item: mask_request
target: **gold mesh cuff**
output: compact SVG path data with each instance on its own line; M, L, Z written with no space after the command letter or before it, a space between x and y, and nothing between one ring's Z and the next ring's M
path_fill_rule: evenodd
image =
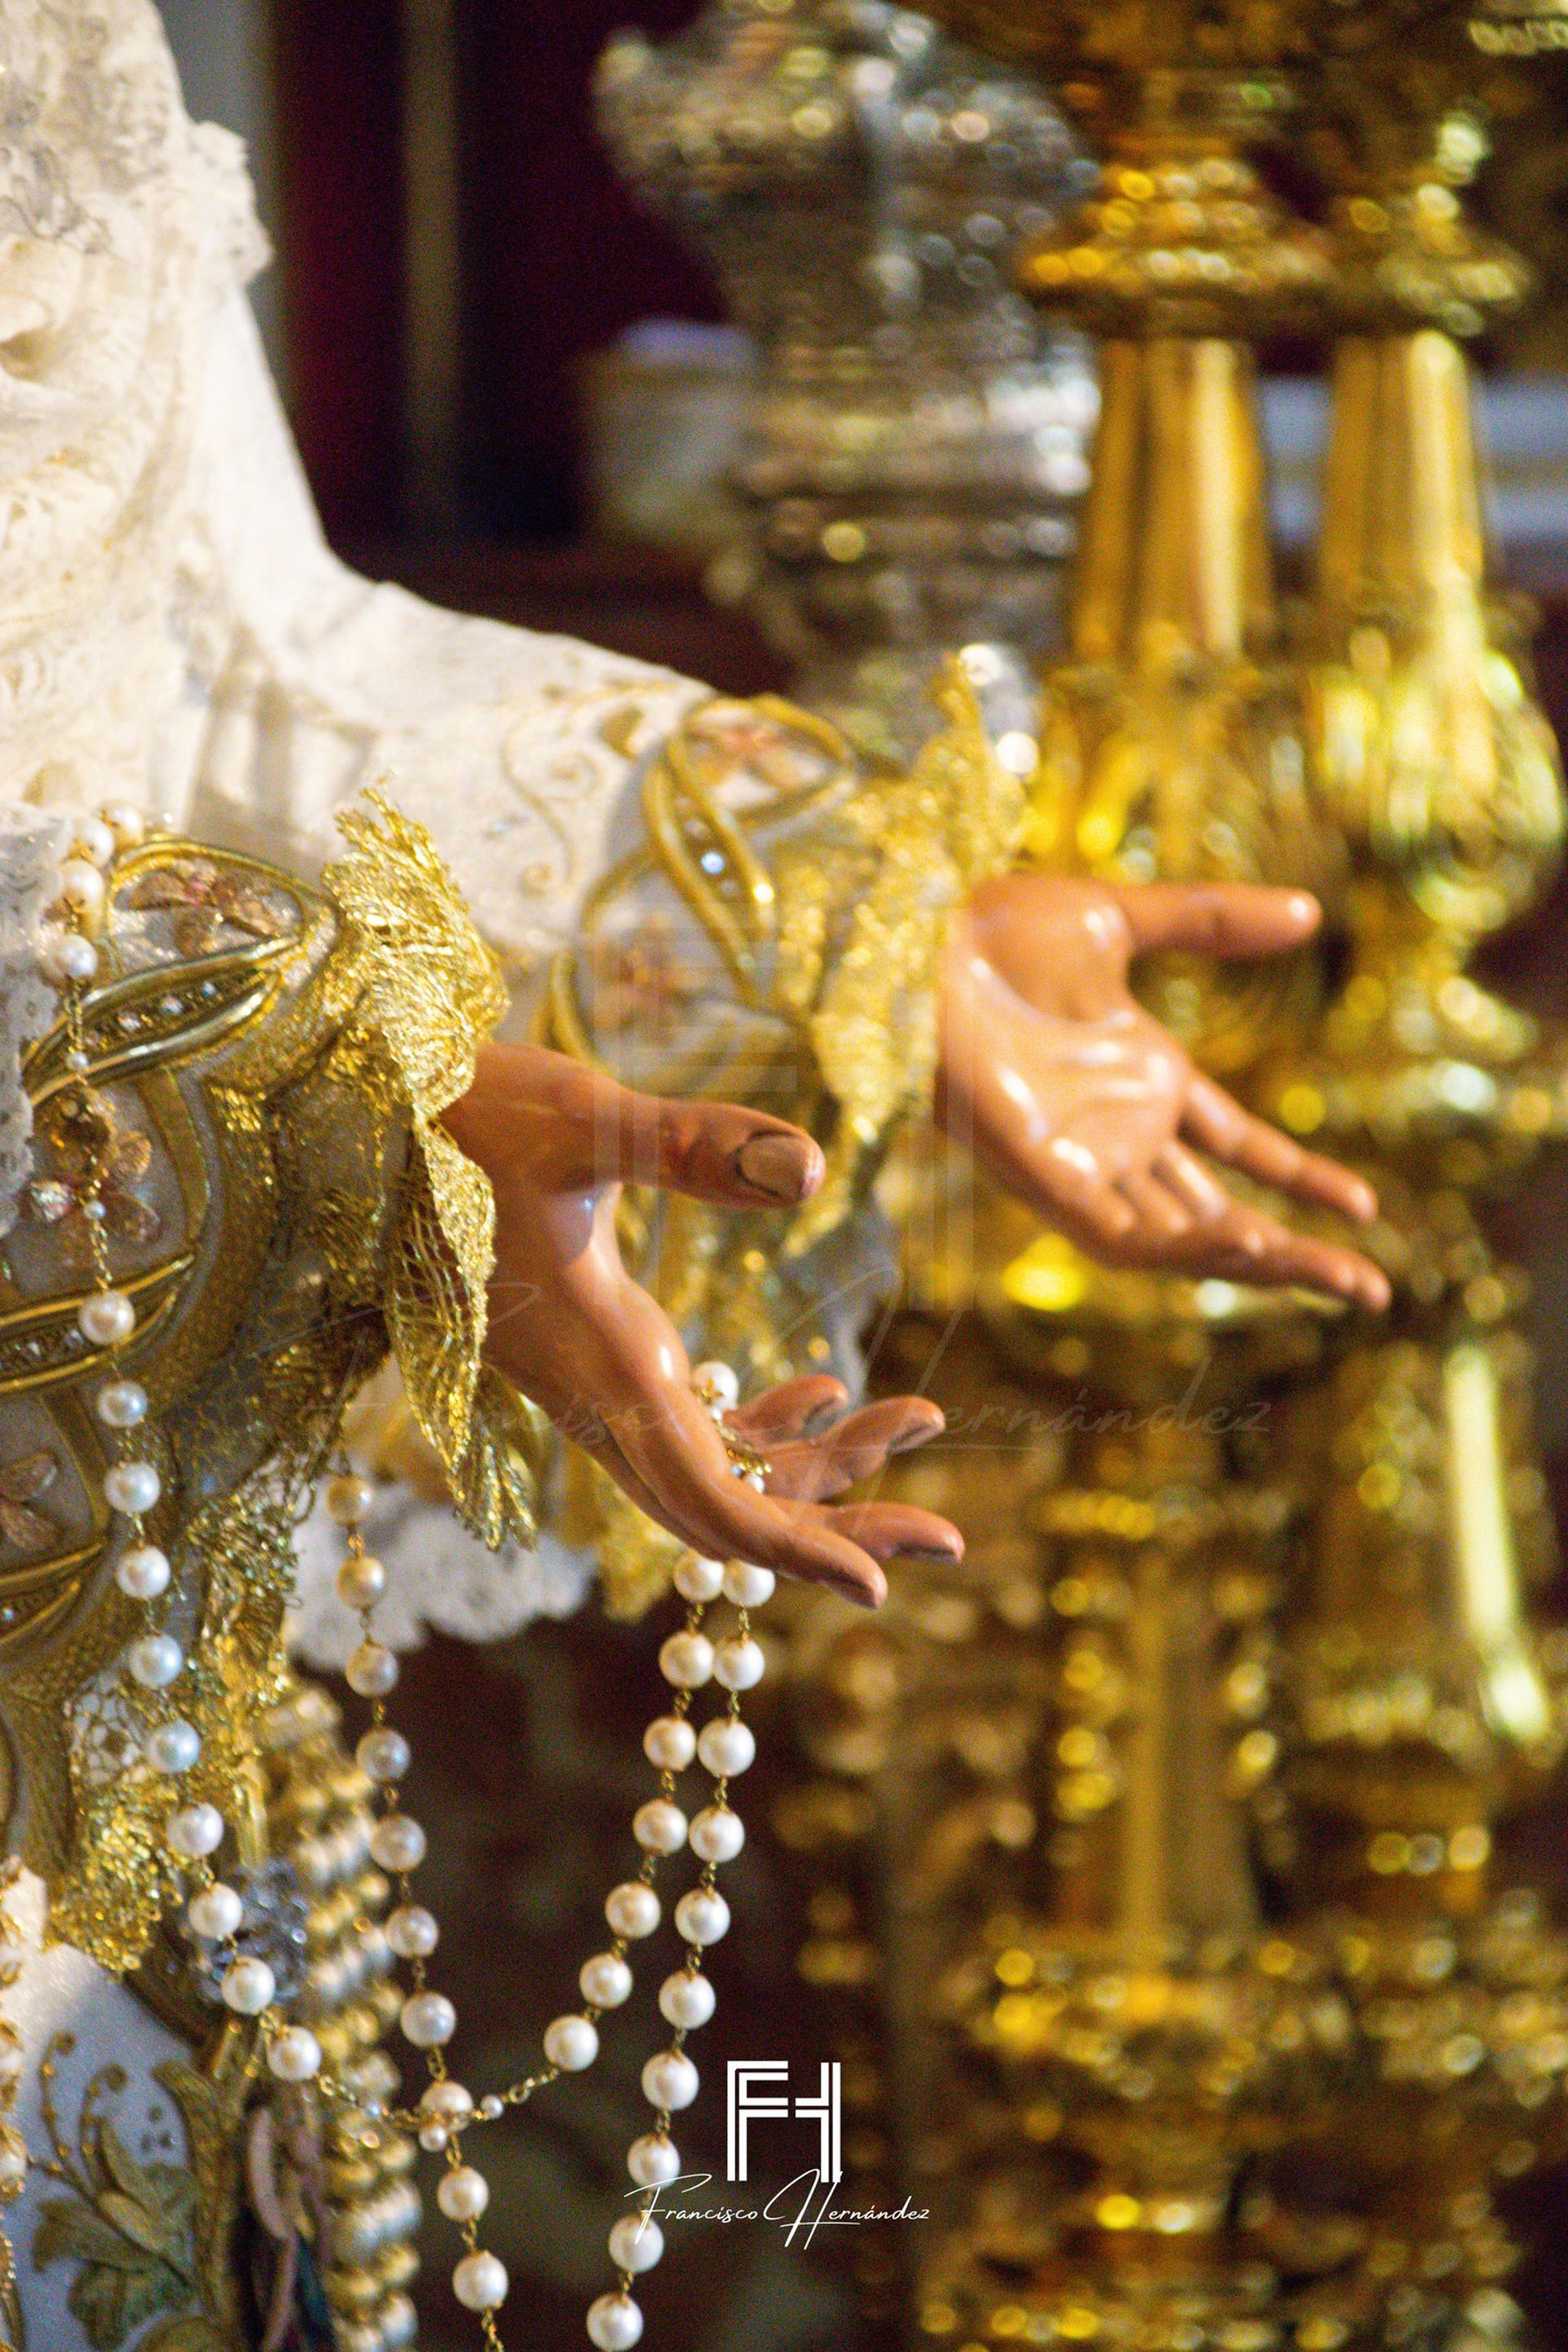
M534 1411L481 1358L488 1326L487 1290L494 1261L494 1200L489 1181L440 1126L440 1115L472 1087L478 1048L500 1020L507 1000L498 965L473 929L463 902L427 835L372 793L376 816L349 811L339 819L350 853L326 871L325 887L350 928L342 972L361 992L357 1017L384 1055L411 1119L409 1153L388 1253L383 1308L415 1419L440 1456L457 1510L471 1531L493 1548L508 1534L533 1541L541 1431Z

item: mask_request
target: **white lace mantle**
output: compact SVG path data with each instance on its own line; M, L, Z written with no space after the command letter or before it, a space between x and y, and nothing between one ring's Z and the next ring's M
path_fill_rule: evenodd
M58 1005L57 991L45 980L40 964L43 917L55 894L61 855L68 844L68 821L64 815L0 803L0 1235L11 1230L31 1168L32 1106L22 1086L21 1068L25 1048L49 1027Z

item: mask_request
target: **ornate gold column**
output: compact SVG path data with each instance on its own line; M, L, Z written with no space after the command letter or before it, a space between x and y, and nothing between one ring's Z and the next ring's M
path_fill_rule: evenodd
M1493 2189L1563 2145L1568 1952L1506 1864L1510 1822L1542 1790L1562 1746L1563 1643L1535 1622L1552 1549L1530 1430L1521 1280L1489 1246L1484 1208L1565 1125L1563 1046L1469 977L1475 946L1538 889L1562 824L1555 758L1486 573L1462 358L1446 331L1507 287L1503 259L1464 231L1431 113L1393 156L1384 194L1345 182L1335 218L1346 317L1310 647L1291 667L1277 653L1243 351L1195 306L1242 257L1274 249L1266 198L1188 133L1224 80L1163 68L1163 43L1223 42L1233 18L1019 4L950 11L1012 30L1016 47L1080 80L1112 151L1101 196L1030 265L1031 285L1105 331L1106 396L1067 661L1046 693L1036 854L1132 874L1259 873L1327 887L1334 932L1304 971L1223 992L1196 973L1157 975L1163 1006L1256 1105L1374 1174L1385 1208L1373 1244L1399 1283L1386 1328L1246 1301L1226 1285L1139 1285L1099 1274L998 1211L984 1224L968 1330L1026 1427L1067 1416L1034 1488L973 1443L907 1476L984 1533L971 1558L971 1632L1005 1723L1011 1865L972 1826L998 1813L963 1782L977 1662L921 1639L956 1596L910 1595L913 1629L879 1682L889 1974L940 1989L922 2007L904 1991L893 2056L914 2052L921 2116L936 2115L935 2222L915 2307L920 2335L938 2342L1337 2347L1503 2341L1516 2325ZM1432 89L1454 17L1396 5L1271 17L1278 52L1300 30L1352 58L1359 107L1408 66ZM1110 68L1123 29L1156 59L1135 109ZM1205 215L1205 157L1240 209ZM1138 310L1186 332L1128 331Z

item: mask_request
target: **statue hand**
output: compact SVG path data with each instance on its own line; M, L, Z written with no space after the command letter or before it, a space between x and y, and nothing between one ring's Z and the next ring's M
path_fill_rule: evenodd
M918 1398L884 1401L823 1428L847 1398L842 1384L823 1375L786 1382L729 1415L730 1425L772 1463L763 1493L737 1479L707 1409L692 1392L688 1353L662 1308L626 1274L616 1242L616 1208L622 1181L652 1184L726 1206L774 1208L805 1200L822 1180L823 1156L808 1136L775 1118L741 1108L637 1095L566 1056L539 1048L493 1045L482 1049L472 1090L445 1118L457 1142L489 1176L498 1214L487 1357L599 1463L646 1513L705 1557L736 1558L835 1586L869 1606L887 1592L880 1562L909 1551L961 1557L962 1538L946 1521L900 1504L826 1507L830 1498L942 1428L941 1411Z
M1375 1197L1361 1180L1255 1118L1196 1068L1179 1043L1133 1000L1127 978L1134 956L1157 948L1237 957L1278 952L1308 939L1320 919L1316 902L1303 892L1240 886L1119 886L1041 875L1014 875L981 887L952 929L944 968L939 1102L950 1131L965 1137L1002 1181L1089 1253L1107 1262L1263 1284L1305 1284L1381 1309L1391 1296L1384 1275L1357 1252L1295 1235L1276 1220L1233 1199L1198 1152L1293 1195L1363 1221L1375 1214Z

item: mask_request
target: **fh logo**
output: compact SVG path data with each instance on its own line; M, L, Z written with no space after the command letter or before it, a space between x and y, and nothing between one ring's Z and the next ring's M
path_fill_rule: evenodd
M748 2129L752 2121L789 2119L816 2123L819 2133L818 2179L824 2187L837 2181L841 2175L841 2068L838 2062L821 2063L819 2092L791 2098L788 2094L789 2063L784 2061L728 2062L727 2117L727 2175L732 2184L748 2179ZM778 2085L778 2089L759 2089L761 2084Z

